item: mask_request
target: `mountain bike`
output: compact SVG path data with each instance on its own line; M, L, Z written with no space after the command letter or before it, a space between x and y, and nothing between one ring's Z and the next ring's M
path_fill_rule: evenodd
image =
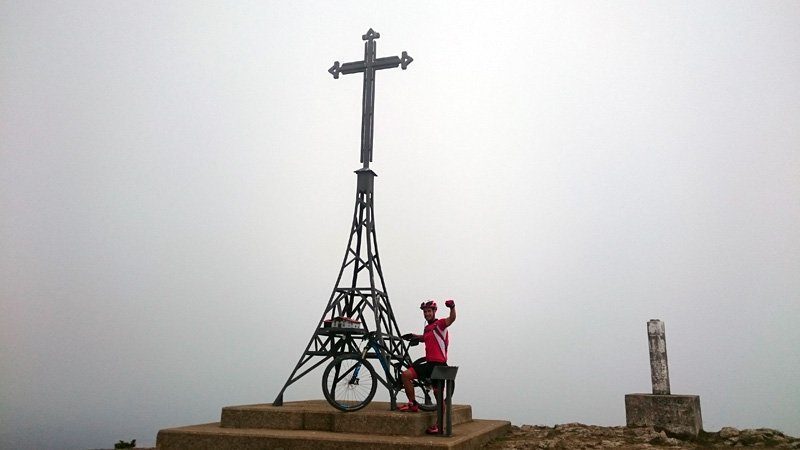
M379 381L391 389L392 398L404 390L400 376L402 372L411 366L407 359L390 366L385 356L387 349L382 343L377 340L374 331L364 335L362 339L367 341L360 353L346 353L338 356L325 368L322 378L323 393L327 401L337 409L348 412L362 409L371 402L376 392ZM432 411L436 410L435 398L430 380L423 380L413 379L415 396L421 410L426 411ZM368 356L379 361L385 378L380 379L372 365L368 360ZM414 339L409 339L411 347L420 343ZM421 358L411 364L425 360Z

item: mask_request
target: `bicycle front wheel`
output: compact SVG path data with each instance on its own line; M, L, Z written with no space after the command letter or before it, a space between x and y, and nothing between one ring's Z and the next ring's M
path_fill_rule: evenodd
M337 409L348 412L358 410L369 404L376 392L378 382L372 365L366 360L361 358L359 354L346 354L337 357L327 366L323 374L322 381L323 394L328 402Z

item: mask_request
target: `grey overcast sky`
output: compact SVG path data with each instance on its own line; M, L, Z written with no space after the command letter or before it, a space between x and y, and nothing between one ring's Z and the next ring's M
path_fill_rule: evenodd
M456 298L460 316L451 331L451 363L461 366L457 401L473 404L475 417L508 419L517 424L625 424L624 394L650 391L646 320L665 321L673 393L700 394L705 428L769 426L800 436L800 15L798 1L440 2L234 2L0 1L0 448L47 449L106 447L120 439L154 443L157 429L217 420L221 406L272 401L303 350L330 295L347 242L358 165L361 77L353 74L334 80L326 71L332 62L362 59L362 34L371 26L380 33L378 56L408 53L416 59L407 70L380 71L377 76L375 150L377 233L390 298L402 331L421 331L420 300ZM287 390L286 401L321 397L320 369Z

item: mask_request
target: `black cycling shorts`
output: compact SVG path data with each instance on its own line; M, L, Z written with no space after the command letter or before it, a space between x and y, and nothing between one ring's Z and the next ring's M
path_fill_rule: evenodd
M414 371L416 372L418 379L429 379L435 366L447 366L447 363L439 362L434 362L422 361L417 363L413 364Z

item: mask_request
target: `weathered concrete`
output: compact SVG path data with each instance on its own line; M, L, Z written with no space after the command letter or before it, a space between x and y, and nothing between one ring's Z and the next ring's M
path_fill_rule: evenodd
M507 434L510 429L510 421L474 420L453 427L453 437L421 436L390 436L375 434L338 433L325 431L223 428L216 423L163 430L159 431L157 441L157 449L162 450L189 449L196 450L252 450L275 449L292 450L296 449L335 450L346 448L350 450L362 450L385 449L389 450L434 449L470 450L480 448L491 440Z
M627 427L638 427L651 426L678 435L696 437L702 429L702 420L699 396L695 395L662 395L640 394L625 394L626 421Z
M385 435L396 435L419 436L425 434L425 429L436 422L436 412L403 413L390 410L389 402L372 402L365 408L355 413L335 410L324 400L288 402L279 407L268 404L263 404L223 407L221 417L221 428L265 428L289 430L303 430L326 431L345 433L375 433ZM472 410L470 405L452 405L453 425L472 421Z
M157 437L157 448L161 450L188 449L298 449L375 449L405 449L428 448L455 449L476 449L493 439L509 432L511 426L509 421L473 420L471 407L467 405L453 405L453 437L431 436L424 434L424 430L435 421L435 412L404 413L390 410L387 402L373 402L361 411L345 413L334 409L323 400L299 402L288 402L279 408L268 404L223 407L222 422L161 430Z
M656 319L648 321L647 326L651 371L652 393L656 395L670 395L670 389L667 354L666 347L665 328L663 322Z
M648 339L651 367L652 394L629 394L625 396L627 426L632 427L652 426L679 435L696 437L702 429L702 420L699 396L693 395L670 395L670 389L664 324L660 320L654 319L647 322Z

